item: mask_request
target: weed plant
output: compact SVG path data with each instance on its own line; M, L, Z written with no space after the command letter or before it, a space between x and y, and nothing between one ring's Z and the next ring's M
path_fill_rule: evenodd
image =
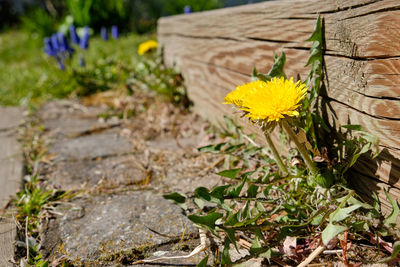
M341 249L341 259L345 265L375 262L379 261L393 263L399 261L400 241L396 229L399 210L398 203L386 194L392 206L392 212L387 216L382 216L377 198L372 205L366 203L350 188L346 184L348 171L362 154L374 148L373 156L378 154L378 139L367 132L359 125L345 125L336 130L325 121L321 109L321 90L325 90L325 74L323 57L324 47L324 33L323 20L318 18L314 31L310 39L312 45L307 65L311 66L311 71L305 82L294 83L292 79L286 79L284 68L286 58L284 53L278 56L274 54L274 64L267 74L260 73L255 69L253 73L254 82L240 86L225 98L226 103L235 104L254 124L262 129L267 140L268 149L257 145L253 137L244 135L241 128L236 126L231 119L225 118L224 135L229 140L199 148L201 152L225 154L227 158L228 169L218 173L227 184L211 188L199 187L189 196L176 193L165 195L165 198L172 200L186 210L189 219L222 243L223 249L215 254L215 265L225 266L242 262L254 257L260 257L269 262L283 260L292 265L306 266L306 261L327 249ZM274 127L296 144L296 149L291 149L285 158L279 153L269 136ZM375 246L375 252L352 256L347 255L351 244L361 242ZM247 252L242 258L233 262L231 258L231 251L245 248ZM261 101L262 97L269 90L274 91L269 100ZM268 107L269 103L273 103L275 97L281 105ZM329 132L330 142L324 142L324 138ZM287 95L284 100L279 100L279 94ZM205 258L198 266L205 266L207 260ZM308 94L303 93L308 86ZM194 210L187 207L196 207ZM293 98L291 103L288 99Z

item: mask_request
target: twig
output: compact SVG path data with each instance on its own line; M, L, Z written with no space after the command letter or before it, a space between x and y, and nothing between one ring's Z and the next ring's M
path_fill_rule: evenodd
M337 255L335 254L343 253L343 250L342 249L339 249L335 250L327 250L323 251L323 254L327 254L328 255L333 254Z
M254 146L258 148L259 148L262 146L253 141L250 137L245 134L243 134L244 138L247 139L248 142L250 143Z
M305 260L298 265L298 267L304 267L308 265L310 263L321 253L325 250L325 247L322 245L320 245L317 249L312 252Z
M199 228L200 241L200 245L195 248L190 254L181 256L162 257L151 259L145 260L147 259L137 261L133 263L133 265L145 263L148 263L163 260L178 259L182 259L189 258L205 250L206 248L206 234L204 230L200 229Z
M29 261L29 244L28 229L28 215L26 218L25 233L26 237L26 241L27 257L27 261Z

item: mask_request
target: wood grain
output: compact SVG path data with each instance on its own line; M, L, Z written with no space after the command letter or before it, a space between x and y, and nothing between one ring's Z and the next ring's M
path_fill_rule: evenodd
M260 71L265 72L271 67L273 53L284 51L287 57L285 71L288 76L306 78L310 70L306 65L309 55L310 42L306 42L313 30L318 13L324 18L326 46L325 61L328 79L328 88L323 97L330 122L337 126L350 123L363 125L368 131L380 138L382 153L374 162L364 156L357 165L357 172L369 183L378 181L397 192L400 188L400 44L400 2L396 0L281 0L192 14L163 18L158 21L158 40L164 47L164 53L167 64L179 66L187 83L189 96L195 103L195 111L212 120L221 120L223 115L235 116L234 111L230 106L222 105L224 96L238 85L250 81L250 75L254 66ZM242 121L246 129L257 133L259 142L263 141L262 134L254 127ZM399 194L393 194L399 200Z

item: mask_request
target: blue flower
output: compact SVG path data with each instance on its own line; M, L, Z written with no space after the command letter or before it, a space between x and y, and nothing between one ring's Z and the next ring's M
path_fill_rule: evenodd
M53 48L52 43L52 42L51 38L47 37L45 38L44 39L44 52L49 56L55 56L57 55L57 51Z
M76 29L74 25L71 25L69 29L70 35L71 40L73 44L79 45L80 43L80 39L76 32Z
M115 25L113 25L111 29L111 34L114 39L118 39L119 37L118 27Z
M186 5L184 8L184 14L188 14L192 13L191 8L189 5Z
M72 54L74 51L75 50L71 47L67 38L62 32L60 32L56 35L58 35L58 39L59 47L60 52L65 53L65 52L69 53L70 56L72 56Z
M89 46L89 40L90 36L89 31L89 27L87 26L85 26L83 31L83 35L80 41L80 47L83 49L87 49Z
M57 34L53 34L51 37L51 44L53 49L56 54L58 53L60 48L59 45L58 38Z
M101 38L104 40L108 40L108 36L107 29L106 27L101 27Z

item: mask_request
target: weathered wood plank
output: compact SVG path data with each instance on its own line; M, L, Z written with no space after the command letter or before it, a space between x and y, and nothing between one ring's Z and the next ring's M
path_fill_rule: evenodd
M238 85L250 81L250 75L254 66L260 71L265 72L271 67L273 52L285 52L287 56L286 72L288 76L301 76L304 80L310 69L304 66L308 58L310 43L305 41L312 33L318 13L325 18L326 53L325 57L329 88L324 98L331 107L327 115L336 126L350 123L363 125L367 130L380 138L383 151L376 161L371 161L363 157L356 169L370 181L379 178L384 185L400 189L400 94L400 41L400 2L395 0L281 0L188 15L183 15L159 19L158 28L158 39L165 49L165 61L171 65L175 64L180 67L188 87L189 94L195 103L195 110L207 118L221 120L223 114L233 114L233 108L221 104L224 96ZM260 141L263 141L262 134L247 124L246 128L257 133Z
M23 161L22 150L17 140L16 128L21 122L23 118L21 109L13 107L7 108L0 107L0 147L1 151L0 156L0 208L3 209L7 204L11 198L15 196L21 185L23 172ZM11 214L6 214L2 213L0 219L0 266L13 266L12 261L14 254L14 244L16 237L16 226Z

